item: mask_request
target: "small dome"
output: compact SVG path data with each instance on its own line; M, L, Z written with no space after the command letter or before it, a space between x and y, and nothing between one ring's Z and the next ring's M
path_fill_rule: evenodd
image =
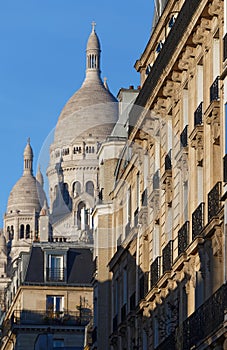
M90 50L100 50L100 42L98 37L94 29L93 29L89 37L87 44L87 51Z
M33 158L33 151L30 144L30 138L29 138L26 146L24 150L24 157L27 158L31 158L29 159Z
M8 200L7 211L8 213L18 211L24 212L24 211L28 212L28 211L32 212L34 210L39 213L42 207L45 196L43 190L41 186L34 176L30 175L23 175L18 181L13 188L9 196Z

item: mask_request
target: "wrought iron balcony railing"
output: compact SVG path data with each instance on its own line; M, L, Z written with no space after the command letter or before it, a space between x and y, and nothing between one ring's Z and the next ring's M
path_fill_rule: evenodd
M52 325L75 326L79 326L88 324L92 318L92 314L90 309L84 309L84 311L79 310L74 312L70 311L49 311L51 310L46 311L16 310L14 312L11 321L13 326L17 326L30 327L31 325L35 326L42 325Z
M216 101L219 100L219 81L220 77L219 76L217 77L216 78L212 84L210 88L210 104L212 101Z
M200 236L202 229L203 231L204 223L204 208L205 204L203 202L199 204L199 205L196 209L192 214L192 240L194 240L199 234Z
M147 293L148 291L148 277L149 273L147 272L146 272L140 277L139 284L139 293L140 299L143 299Z
M147 206L147 187L143 192L141 198L142 206Z
M121 308L121 322L125 322L126 318L127 310L127 306L125 303Z
M152 263L150 269L150 284L152 289L157 282L160 276L160 268L161 258L159 255Z
M224 39L224 44L223 57L224 62L227 58L227 34L225 34L223 41Z
M181 133L180 136L180 146L183 147L187 147L188 145L188 126L187 124Z
M221 200L221 182L217 182L216 184L208 194L208 222L210 222L211 221L213 217L217 215L220 209L221 205L220 198Z
M173 169L172 168L172 158L171 160L172 156L171 154L172 152L171 148L168 153L165 157L165 171Z
M66 269L64 268L54 268L50 267L46 269L46 280L49 282L61 282L65 281L66 271Z
M196 127L197 125L201 125L203 122L203 102L201 102L194 113L194 126Z
M160 179L159 170L157 170L153 176L153 190L159 189L160 185Z
M130 311L134 311L136 307L136 293L134 292L130 297Z
M203 340L220 328L225 319L225 314L227 306L227 286L225 283L203 304L165 339L164 341L155 348L155 350L164 350L168 349L173 350L181 349L184 350L188 350L193 348L197 348L197 344L201 343Z
M178 255L182 254L186 249L188 245L189 241L189 221L186 221L179 231L178 232Z
M171 270L173 259L173 242L171 239L163 249L162 251L162 255L163 271L163 275L166 272Z

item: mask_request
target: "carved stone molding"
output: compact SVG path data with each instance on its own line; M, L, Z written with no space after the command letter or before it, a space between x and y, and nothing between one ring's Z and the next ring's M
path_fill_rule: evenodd
M168 115L168 112L171 106L171 99L169 98L163 98L159 97L156 102L153 108L154 111L156 115L160 115L163 119L164 118Z
M153 217L156 222L156 224L159 218L160 201L160 190L158 189L155 190L154 189L149 197L149 205L153 210Z
M165 192L165 200L168 206L171 207L173 198L173 194L172 179L172 172L171 170L167 170L164 175L163 177L162 188Z
M224 12L223 5L223 1L217 0L213 0L213 1L208 7L208 13L212 16L217 16L221 15L223 17Z
M203 137L203 126L201 125L197 125L190 136L191 141L191 145L194 149L195 147L196 155L196 159L197 165L201 166L203 165L204 149L204 145L203 147L204 142Z
M178 102L178 98L179 92L178 94L180 83L169 80L167 80L166 84L163 89L163 95L172 99L172 104L175 104L177 100Z
M186 151L185 148L181 150L177 164L177 166L181 171L182 176L182 180L184 184L188 181L189 176L188 161L188 154L187 149Z
M185 286L186 288L186 293L188 294L190 290L190 285L192 285L194 289L196 285L195 267L195 257L191 257L189 261L184 263L184 267L183 270L186 276L187 280L187 282Z
M211 126L211 130L213 142L216 145L220 145L220 102L218 101L213 101L205 113L206 117L206 123Z
M148 224L148 208L146 207L142 207L139 212L138 219L139 224L142 226L147 226Z
M193 35L192 39L193 43L201 45L205 45L207 48L207 45L210 41L209 37L209 33L211 29L211 21L207 19L203 18L202 17L200 24L197 28Z
M178 63L178 68L183 71L184 70L189 70L195 63L194 64L195 53L195 49L193 47L187 46L186 49L182 55L182 56Z
M215 228L215 232L213 242L213 255L218 257L221 263L222 260L223 250L223 228L220 226L216 226Z

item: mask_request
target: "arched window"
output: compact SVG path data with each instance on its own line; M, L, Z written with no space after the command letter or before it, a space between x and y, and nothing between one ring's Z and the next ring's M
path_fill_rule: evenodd
M86 184L86 192L92 196L93 198L94 194L94 185L92 181L88 181Z
M20 227L20 239L23 239L24 237L24 227L23 223Z
M78 206L77 215L77 221L78 229L83 229L81 230L85 229L85 219L86 207L84 202L80 202Z
M69 184L65 183L63 185L63 199L66 205L70 204L69 203L69 196L68 185Z
M79 181L77 181L73 183L72 192L73 192L73 196L75 197L81 194L81 185Z
M26 239L30 238L30 226L28 223L26 226Z
M10 232L10 239L14 239L14 227L15 226L11 225Z

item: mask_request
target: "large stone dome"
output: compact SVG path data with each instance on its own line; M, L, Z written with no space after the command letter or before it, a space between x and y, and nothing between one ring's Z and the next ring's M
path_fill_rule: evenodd
M88 40L86 52L87 58L86 63L87 61L86 77L81 87L69 100L66 104L61 113L55 130L55 137L54 141L55 145L68 144L78 137L82 137L91 134L95 137L105 137L110 134L117 120L118 116L117 100L103 83L100 76L100 43L97 35L93 26L93 28Z

